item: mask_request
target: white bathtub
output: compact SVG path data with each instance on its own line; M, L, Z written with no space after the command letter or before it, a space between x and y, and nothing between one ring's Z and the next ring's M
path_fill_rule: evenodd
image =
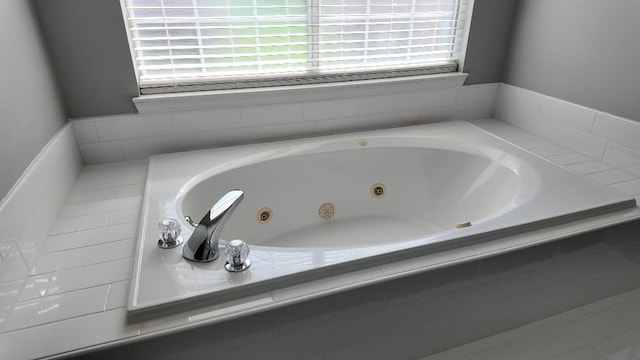
M466 122L449 122L379 131L157 156L151 158L145 194L138 246L128 308L131 315L147 314L155 310L181 311L192 307L232 301L323 278L409 260L435 252L464 247L635 207L635 200L561 168L497 138ZM183 260L181 247L165 251L157 247L156 226L161 219L167 217L180 219L186 240L193 228L183 220L186 215L199 220L219 198L231 189L242 189L246 195L223 230L221 246L231 239L244 239L251 247L252 266L246 272L233 274L224 270L222 258L212 263L197 264ZM334 213L330 219L320 216L320 206L331 203ZM269 208L269 222L258 221L259 213ZM382 196L373 196L375 187L383 190Z

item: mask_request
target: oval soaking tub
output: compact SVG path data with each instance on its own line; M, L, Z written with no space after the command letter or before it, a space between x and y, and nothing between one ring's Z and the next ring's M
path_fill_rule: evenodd
M509 210L529 196L521 191L521 177L518 173L525 172L530 178L530 191L539 184L538 175L533 169L517 169L515 158L484 148L472 148L437 141L424 145L419 138L369 138L367 146L360 146L352 140L343 140L314 150L307 148L295 150L288 154L227 170L211 169L186 184L178 198L178 218L188 215L199 220L226 191L237 188L244 190L245 198L223 229L222 239L244 239L251 244L272 247L347 247L381 245L422 238L427 235L447 230L468 221L475 225L496 217ZM332 214L319 214L323 204ZM329 150L333 147L350 147L355 144L358 148Z
M378 131L156 156L151 159L145 193L134 272L128 307L130 316L150 314L154 310L177 311L253 296L327 277L374 268L381 265L406 262L416 257L535 231L635 207L635 200L568 171L489 134L467 122L449 122ZM244 190L244 198L223 228L220 244L222 250L229 239L243 239L251 248L252 266L241 274L224 271L224 255L212 263L193 263L182 258L182 246L172 249L157 248L157 223L164 218L179 219L186 241L194 228L184 220L186 215L198 221L219 198L232 189ZM368 283L385 280L383 275L376 279L375 273ZM298 298L310 296L312 288Z

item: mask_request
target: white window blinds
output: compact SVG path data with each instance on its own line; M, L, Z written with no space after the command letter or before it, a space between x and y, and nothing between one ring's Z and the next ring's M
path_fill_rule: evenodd
M150 93L255 87L356 80L449 72L456 72L461 55L466 23L470 14L468 0L124 0L126 20L128 24L133 56L136 64L142 93Z

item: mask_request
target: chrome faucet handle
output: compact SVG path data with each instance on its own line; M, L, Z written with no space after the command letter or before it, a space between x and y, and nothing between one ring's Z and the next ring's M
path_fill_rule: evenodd
M249 268L252 263L248 257L250 250L248 245L243 240L235 239L230 241L227 245L225 249L225 254L227 258L227 262L225 264L225 269L230 272L240 272L245 270Z
M178 246L183 242L183 238L180 235L181 231L181 227L177 220L169 218L164 218L158 225L158 247L164 249L169 249L174 248Z

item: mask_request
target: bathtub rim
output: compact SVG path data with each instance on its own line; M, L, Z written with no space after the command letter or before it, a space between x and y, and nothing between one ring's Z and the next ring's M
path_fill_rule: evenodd
M540 239L531 241L527 245L514 248L500 249L496 252L478 257L470 257L469 261L551 241L558 240L568 236L590 231L640 218L640 211L636 206L636 200L630 197L623 201L613 201L593 209L582 210L560 217L554 217L544 224L545 228L539 230L540 224L525 223L523 228L515 229L511 227L501 229L494 233L480 234L476 237L472 236L468 239L470 244L457 245L452 250L473 248L480 243L493 243L499 240L542 232ZM202 310L208 306L216 306L234 302L225 298L216 300L215 304L211 305L211 293L203 293L192 297L175 300L168 303L148 303L142 306L134 306L134 293L133 288L139 280L135 272L130 287L127 309L127 316L131 321L146 320L150 318L185 314L181 307L194 307L197 313L206 312L200 316L194 322L207 321L215 322L235 318L235 314L218 314L207 316L208 311ZM352 274L365 273L374 268L395 264L399 261L393 259L384 261L380 266L370 267L369 263L380 262L380 258L394 258L405 251L394 251L390 257L386 254L378 254L365 258L360 258L340 264L331 264L332 274L326 275L326 267L319 270L325 274L312 279L312 283L332 278L345 280L347 284L340 287L342 291L389 280L395 277L380 276L382 272L373 274L372 278L358 280L352 283L348 279ZM302 286L300 292L305 294L296 297L290 301L297 302L323 295L327 292L317 293L312 286L304 290L304 283L295 280L295 276L285 276L274 280L275 282L284 281L276 290L260 291L262 287L270 287L274 282L258 283L255 287L244 285L242 289L232 288L230 294L237 296L240 291L251 291L244 296L240 295L244 300L247 296L251 299L259 298L261 293L268 297L273 293ZM239 301L239 305L232 306L232 312L239 312L238 316L265 310L285 304L271 304L276 301L259 302L257 306L254 301ZM430 256L442 244L430 244L420 248L426 253L417 256ZM500 141L515 145L468 122L459 121ZM589 216L596 214L595 218L604 217L605 221L593 226L589 225L591 218L584 219L586 212ZM141 246L137 245L135 254L134 269L140 265ZM140 231L146 227L147 217L144 213L148 210L143 205L142 210ZM337 136L350 136L372 132L368 131L343 134ZM552 162L520 148L527 153L555 166ZM425 271L442 267L423 267L418 268L417 272ZM577 227L574 233L564 233L565 224L568 230ZM451 263L451 265L466 261L464 257ZM334 274L340 270L346 270L345 276ZM544 229L553 229L552 234L545 234ZM613 216L609 217L601 212L612 212ZM586 226L583 230L579 224L586 221ZM147 193L145 192L143 204L147 203ZM303 276L308 276L310 272L304 272ZM292 140L294 143L304 140ZM573 219L577 214L580 219ZM620 215L624 218L616 220ZM190 315L188 322L192 321ZM414 256L409 260L413 261Z

